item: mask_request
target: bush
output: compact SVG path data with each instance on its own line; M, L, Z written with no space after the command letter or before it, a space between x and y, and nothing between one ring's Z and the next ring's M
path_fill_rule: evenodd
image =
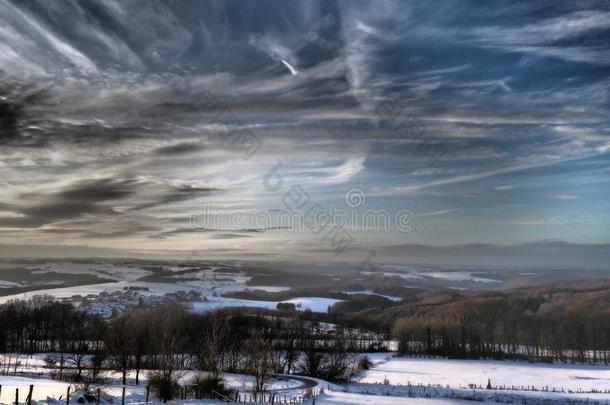
M175 398L180 388L176 379L169 373L158 372L154 372L149 374L149 382L150 388L153 394L157 396L160 401L166 402Z
M296 311L296 307L294 303L289 303L281 302L277 304L276 309L282 311L287 311L294 312Z
M220 394L226 397L232 397L233 391L225 386L225 382L221 376L216 376L212 374L208 374L204 376L200 375L196 376L192 379L191 384L195 386L199 396L199 398L217 398L219 393Z
M87 383L79 383L81 384L71 385L71 398L81 397L86 401L90 403L96 402L98 393L99 391L99 403L113 403L113 397L108 393L104 390L100 388L93 388Z
M55 367L57 363L57 359L55 355L49 354L45 356L43 361L46 368L50 368L51 369L55 368Z
M358 369L361 370L368 370L373 367L373 362L367 357L369 356L363 356L358 362Z

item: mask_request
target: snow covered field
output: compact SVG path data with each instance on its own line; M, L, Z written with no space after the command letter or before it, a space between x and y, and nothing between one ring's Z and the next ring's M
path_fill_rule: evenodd
M65 398L67 389L70 384L46 378L32 378L13 376L0 376L0 383L1 387L0 400L0 404L14 404L15 400L15 390L19 389L20 402L25 402L25 399L28 394L30 385L34 385L32 400L37 401L46 402L47 398L59 399L61 397ZM251 390L254 383L254 378L246 375L230 374L223 374L228 387L244 392ZM275 379L269 384L268 389L272 390L296 388L293 390L282 393L289 397L295 396L303 394L303 390L296 389L303 384L296 380L291 380ZM146 373L142 374L142 382L139 386L128 385L126 391L126 398L127 402L139 402L145 400L146 384ZM122 385L107 385L102 388L105 393L119 399L122 393ZM180 381L181 384L187 384L194 376L196 372L184 372ZM118 373L114 376L118 378Z
M15 390L19 388L20 401L23 402L28 394L30 385L34 384L34 389L32 397L33 401L42 401L47 399L47 397L58 398L62 395L65 396L68 384L58 381L46 379L0 376L0 385L3 387L0 395L0 403L5 404L10 404L15 402Z
M610 391L610 367L563 364L549 364L503 361L393 358L390 353L367 354L376 366L367 371L355 382L349 385L346 393L344 387L317 380L326 392L315 399L317 405L393 405L404 404L443 405L472 403L472 399L484 403L515 403L538 404L543 400L550 404L563 404L610 403L610 393L591 393L590 391ZM30 384L34 384L34 401L47 402L47 397L58 398L65 395L68 384L48 379L2 376L0 380L2 387L0 403L9 404L14 402L15 389L19 388L20 398L25 398ZM282 396L295 397L303 394L300 381L293 379L276 379L267 389L282 389ZM226 381L229 386L242 392L248 391L252 387L253 377L236 374L225 374ZM142 383L138 386L128 385L126 392L126 402L134 404L142 402L145 394L146 372L142 372ZM24 356L20 358L21 364L20 369L40 373L42 377L48 376L47 370L40 368L42 364L41 355L32 357ZM118 399L121 393L121 385L106 385L104 391ZM197 372L187 371L181 373L181 384L188 383ZM182 401L186 404L216 404L220 401ZM489 379L494 387L505 386L517 389L484 389ZM118 373L109 373L108 377L118 380ZM471 383L480 388L472 388Z
M87 264L68 262L51 262L41 265L31 266L32 274L59 273L57 274L87 275L94 275L101 278L107 278L116 281L133 281L152 274L149 270L143 269L135 265L121 265L106 263L93 263Z
M351 393L337 392L329 392L316 399L316 404L323 405L414 405L418 404L427 405L445 405L472 404L472 401L448 399L416 398L394 397L375 395L367 395Z
M545 387L576 391L587 391L598 389L610 388L610 367L566 364L554 364L483 360L414 359L410 358L394 358L386 363L381 364L366 372L360 381L366 383L381 383L386 379L393 385L419 384L448 385L455 388L466 387L470 384L474 384L485 387L489 379L493 386L533 386L539 389Z
M233 281L216 281L212 280L192 281L187 281L172 283L148 282L129 282L125 281L86 285L33 291L7 296L0 297L0 304L15 299L23 299L30 298L37 295L48 295L58 298L68 298L76 296L98 295L104 292L111 293L119 291L123 291L127 288L132 287L140 288L139 294L145 296L162 296L169 293L175 293L181 291L194 291L199 292L204 296L213 296L231 292L244 291L249 289L275 292L279 290L285 290L280 287L271 287L263 286L249 287L244 284Z
M403 300L401 299L403 298L394 296L380 294L375 292L371 290L363 290L359 291L341 291L341 293L349 295L370 295L382 297L392 301L398 302Z
M204 302L196 302L192 304L192 309L197 312L203 312L228 307L250 307L272 309L276 309L278 303L290 303L294 304L296 309L300 311L304 311L309 310L313 312L327 312L329 307L340 301L335 299L312 297L299 297L283 301L261 301L230 298L216 297L210 297Z
M388 265L379 266L379 272L363 271L360 273L368 275L379 274L389 278L398 277L407 280L412 280L435 279L456 282L487 283L499 283L502 281L487 277L480 276L487 273L482 272L461 270L447 270L435 268L416 267L412 266Z
M97 263L78 263L50 262L29 267L32 274L46 274L91 275L113 281L107 282L29 291L0 297L0 304L16 299L25 299L40 295L47 295L60 299L68 300L92 312L108 315L114 310L122 310L124 306L137 303L138 297L158 298L172 295L171 299L186 303L199 312L229 307L250 307L276 309L278 302L293 303L298 311L310 310L316 312L325 312L340 300L317 297L299 297L282 301L261 301L224 297L230 293L249 291L262 291L274 293L290 290L290 287L257 285L249 286L250 277L239 271L226 271L224 267L207 266L209 267L159 266L165 277L160 281L137 281L151 275L155 267L140 268L136 265L124 265ZM0 281L0 288L20 287L20 284L8 281Z

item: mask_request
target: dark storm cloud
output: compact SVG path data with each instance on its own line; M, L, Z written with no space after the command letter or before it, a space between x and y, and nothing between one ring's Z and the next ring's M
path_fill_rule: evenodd
M152 226L133 225L131 226L126 226L126 229L107 231L109 232L102 232L90 231L83 233L83 237L98 239L109 239L126 237L138 235L146 235L152 232L157 232L160 228Z
M58 200L71 201L82 201L95 203L110 200L117 200L122 199L134 193L134 189L138 184L137 180L129 179L123 179L119 180L113 179L98 179L100 180L83 181L76 184L67 189L62 191L57 194Z
M224 191L220 189L209 187L202 187L190 185L184 185L162 184L160 188L162 191L156 199L152 199L149 195L148 199L151 200L144 203L136 205L129 210L138 211L164 205L212 195L214 193Z
M223 234L215 234L210 236L211 239L217 239L224 240L235 239L246 238L253 237L249 235L233 234L221 233Z
M146 236L152 234L164 235L163 229L159 224L163 222L140 215L141 220L133 217L129 212L137 213L143 210L207 195L220 190L213 188L209 188L183 184L154 183L140 179L118 177L83 180L75 182L60 190L44 193L25 193L18 196L20 203L2 203L1 209L18 215L0 218L0 227L9 228L41 228L40 233L98 239L109 239L140 235ZM142 220L156 223L151 225L141 222Z
M159 148L154 151L155 154L161 156L173 156L187 154L196 152L204 149L206 147L203 145L191 143L180 143L174 145L166 146Z
M0 101L0 140L12 139L19 135L18 128L19 122L19 118L23 115L23 111L21 106L17 105L4 101Z
M11 78L4 74L0 71L0 145L9 146L40 146L45 142L37 137L37 128L31 127L40 123L34 113L29 110L33 107L37 107L43 105L47 102L49 97L47 84L29 80L23 81L19 79Z
M85 214L106 215L118 215L111 205L105 204L110 201L120 201L134 194L138 185L137 181L130 179L96 179L80 181L70 185L66 189L44 195L40 193L26 193L19 196L21 204L12 204L8 210L22 215L21 217L0 219L0 227L38 227L65 219L76 218Z

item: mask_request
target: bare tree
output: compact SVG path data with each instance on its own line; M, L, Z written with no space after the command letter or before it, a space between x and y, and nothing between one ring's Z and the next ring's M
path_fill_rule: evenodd
M131 331L132 339L133 361L132 367L135 371L135 385L139 384L139 378L143 365L143 361L150 348L151 331L148 323L146 314L141 311L135 311L129 314L129 327Z
M246 352L246 358L247 364L246 368L247 372L253 376L255 380L254 389L255 392L262 392L269 381L271 377L272 365L272 346L270 340L260 334L256 334L247 340L245 348Z
M195 348L198 368L203 371L208 371L214 378L218 378L222 370L226 354L228 341L231 339L228 319L220 313L213 313L199 319L197 326Z
M151 381L161 400L165 401L170 400L175 396L177 388L177 373L182 367L179 357L186 352L186 334L187 330L186 326L189 318L186 310L183 306L176 304L171 304L153 308L147 315L147 319L149 323L150 329L153 333L151 337L151 347L156 359L156 370L151 377Z
M131 356L133 352L134 343L131 328L129 324L130 320L127 316L122 315L111 320L105 338L105 343L111 362L113 369L121 373L122 377L122 384L127 384L127 374L131 368Z
M84 370L87 364L86 363L89 351L88 342L85 340L80 340L80 339L71 345L69 351L65 357L68 364L72 366L76 370L76 374L74 376L74 380L77 382L81 382L83 370Z

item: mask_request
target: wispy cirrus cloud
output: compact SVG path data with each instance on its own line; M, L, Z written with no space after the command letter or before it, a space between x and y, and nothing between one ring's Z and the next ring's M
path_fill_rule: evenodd
M196 248L204 241L218 251L257 254L292 254L325 250L303 235L292 235L290 231L264 232L246 226L240 231L191 232L186 224L188 214L205 203L226 212L284 210L282 199L290 186L302 186L312 202L341 205L348 189L364 190L368 208L395 212L411 208L426 230L420 234L362 235L359 247L385 246L389 240L432 245L471 242L519 243L536 238L607 242L609 237L598 230L607 225L610 140L608 106L609 7L604 1L513 3L444 0L440 3L385 1L379 3L316 1L298 3L260 2L245 8L232 2L210 4L186 0L183 4L137 0L128 3L106 2L94 5L84 1L64 3L3 1L0 5L0 160L0 242L18 237L41 246L51 241L152 250ZM245 161L229 137L242 132L252 133L262 144L257 153ZM279 163L284 189L275 192L265 189L263 176ZM443 157L431 164L421 139L435 139L447 149ZM378 110L381 101L399 105L394 117L381 117ZM577 224L559 220L573 217L575 208L589 212L592 218ZM227 24L225 15L241 16Z
M556 193L549 196L552 199L569 201L567 200L576 200L580 199L580 195L573 193Z

